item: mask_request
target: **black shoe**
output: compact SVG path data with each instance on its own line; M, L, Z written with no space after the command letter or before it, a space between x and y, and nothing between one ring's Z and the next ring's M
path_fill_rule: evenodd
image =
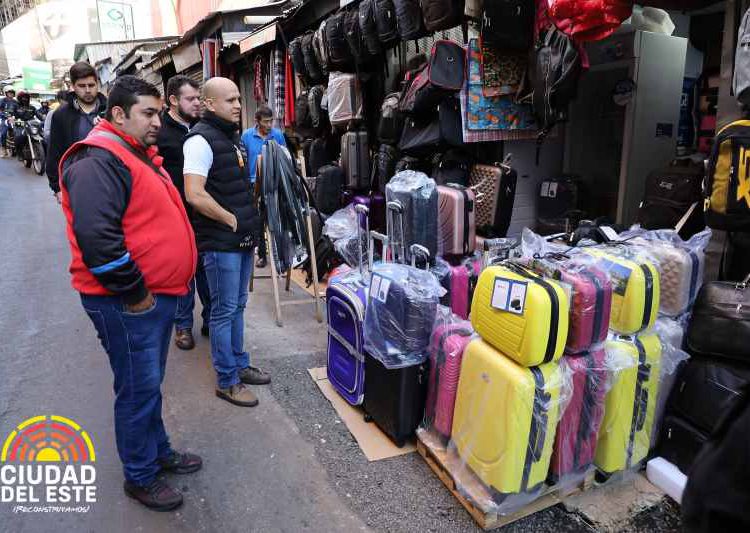
M265 385L270 383L271 379L270 375L261 369L253 366L249 366L246 368L239 370L239 376L242 383L253 385Z
M173 451L168 457L159 459L158 462L163 471L179 474L188 474L196 472L202 468L202 459L198 455Z
M175 336L175 343L178 348L182 350L191 350L195 348L195 341L191 329L184 329L180 330L177 330Z
M163 512L173 510L179 507L183 502L183 497L181 493L162 481L156 479L147 486L139 486L126 481L124 484L124 490L126 494L152 510Z
M264 257L260 257L257 261L255 266L258 268L265 268L267 265L267 259Z
M201 335L204 337L209 337L209 326L205 324L203 324L203 325L201 328Z

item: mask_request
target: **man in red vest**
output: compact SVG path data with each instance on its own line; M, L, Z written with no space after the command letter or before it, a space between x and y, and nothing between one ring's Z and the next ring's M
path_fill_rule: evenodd
M59 169L63 208L67 223L67 234L72 254L72 285L80 294L83 307L93 323L114 373L115 411L115 432L118 452L124 468L126 493L148 507L162 511L176 509L182 502L182 495L157 477L161 472L190 473L200 469L203 461L196 455L176 452L171 446L162 419L162 399L161 388L178 298L187 293L197 260L195 238L179 193L162 167L162 160L155 146L160 125L161 95L153 85L133 76L121 76L109 94L106 116L85 139L73 145L62 157Z

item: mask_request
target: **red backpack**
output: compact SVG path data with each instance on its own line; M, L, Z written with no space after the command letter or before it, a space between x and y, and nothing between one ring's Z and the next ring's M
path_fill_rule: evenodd
M547 6L547 15L557 28L577 42L601 40L610 35L632 14L633 0L546 0Z

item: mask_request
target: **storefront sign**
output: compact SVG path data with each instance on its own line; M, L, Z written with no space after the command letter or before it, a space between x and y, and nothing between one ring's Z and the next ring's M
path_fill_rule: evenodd
M239 42L240 53L244 54L258 47L276 40L276 23L251 34L247 37Z
M134 35L133 10L131 5L126 3L108 0L97 0L97 11L102 41L113 41L133 39Z

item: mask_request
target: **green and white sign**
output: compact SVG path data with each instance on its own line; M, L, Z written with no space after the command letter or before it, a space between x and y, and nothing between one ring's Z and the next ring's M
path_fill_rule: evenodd
M52 66L50 62L36 61L32 61L23 65L22 69L23 79L22 84L23 88L29 90L42 91L49 90L52 77Z

